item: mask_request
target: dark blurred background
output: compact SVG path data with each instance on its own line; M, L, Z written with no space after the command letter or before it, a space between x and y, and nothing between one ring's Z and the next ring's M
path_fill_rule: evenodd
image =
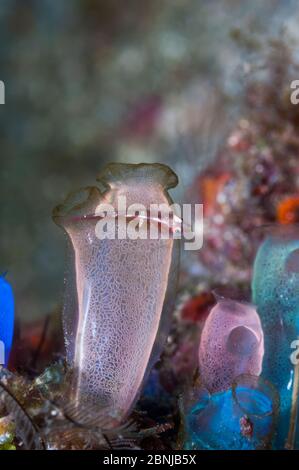
M172 193L178 201L186 200L195 177L214 156L240 108L240 95L252 66L258 66L261 52L270 37L289 33L297 40L298 2L290 0L239 1L235 0L149 0L0 0L0 78L6 85L6 104L0 107L1 130L0 135L0 271L6 271L15 291L18 316L27 321L59 309L63 283L64 257L64 237L51 218L52 208L72 190L81 186L94 184L97 172L109 161L134 162L161 162L169 164L179 174L180 186Z

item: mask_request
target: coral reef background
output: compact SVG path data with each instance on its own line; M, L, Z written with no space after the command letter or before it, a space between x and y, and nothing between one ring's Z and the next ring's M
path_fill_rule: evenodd
M29 0L2 0L0 7L0 78L6 84L6 104L0 108L1 131L0 176L0 270L6 271L15 291L17 315L23 321L30 321L60 309L64 259L63 235L55 228L50 216L52 207L72 189L89 184L98 170L108 161L149 162L159 161L170 164L180 176L181 184L174 196L178 201L187 200L194 178L213 158L231 127L241 105L240 96L253 67L259 68L261 54L269 47L268 38L289 34L296 43L296 22L298 18L298 6L293 0L275 0L242 2L235 0L186 2L177 0L143 2L132 0L124 3L112 0Z

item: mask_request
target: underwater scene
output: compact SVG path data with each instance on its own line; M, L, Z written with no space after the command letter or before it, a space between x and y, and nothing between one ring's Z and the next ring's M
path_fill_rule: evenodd
M127 0L0 0L0 386L0 450L79 450L169 452L224 451L299 450L299 3L294 0L187 0Z

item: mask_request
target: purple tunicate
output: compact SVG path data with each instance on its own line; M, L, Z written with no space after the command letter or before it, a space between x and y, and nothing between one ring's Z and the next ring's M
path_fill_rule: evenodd
M177 185L177 177L167 166L158 164L141 164L137 165L111 164L97 177L104 191L100 191L97 187L87 188L70 196L65 203L54 210L54 221L66 231L69 244L69 261L66 276L66 286L63 319L68 365L77 373L71 396L78 408L82 403L93 404L113 410L122 421L134 404L149 370L160 354L168 331L168 320L174 299L172 288L176 282L176 268L178 256L178 241L172 238L164 239L159 235L155 240L148 236L148 230L159 223L148 216L141 220L139 236L132 238L116 236L109 232L105 237L99 236L99 229L106 224L115 227L116 233L121 223L119 200L126 198L126 205L142 204L147 212L153 204L163 204L168 208L173 204L166 190ZM115 216L103 216L101 207L110 205L115 212ZM129 217L125 224L127 229L135 222L134 216L132 222Z
M264 350L264 343L263 332L259 317L254 307L249 304L237 302L231 300L221 299L211 311L204 327L201 338L199 350L199 364L201 379L211 393L228 389L236 377L241 374L249 374L257 376L261 373Z

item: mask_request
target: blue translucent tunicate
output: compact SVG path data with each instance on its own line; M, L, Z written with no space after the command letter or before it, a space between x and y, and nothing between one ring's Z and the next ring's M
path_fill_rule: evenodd
M0 364L7 366L8 362L13 339L14 321L14 299L13 292L12 288L8 282L5 278L5 274L0 277Z
M232 390L215 393L209 396L202 395L200 399L190 410L186 418L186 433L188 437L185 445L185 449L192 450L245 450L264 449L269 447L272 437L274 418L273 420L274 405L271 396L258 389L253 389L247 386L240 386L237 393L238 397L237 399Z
M291 347L292 342L298 338L299 333L299 229L281 227L268 235L260 247L255 260L252 287L253 299L261 319L264 333L265 351L262 369L262 376L271 381L278 391L280 396L280 412L275 443L275 448L284 448L288 434L292 399L294 370L290 357L293 351Z

